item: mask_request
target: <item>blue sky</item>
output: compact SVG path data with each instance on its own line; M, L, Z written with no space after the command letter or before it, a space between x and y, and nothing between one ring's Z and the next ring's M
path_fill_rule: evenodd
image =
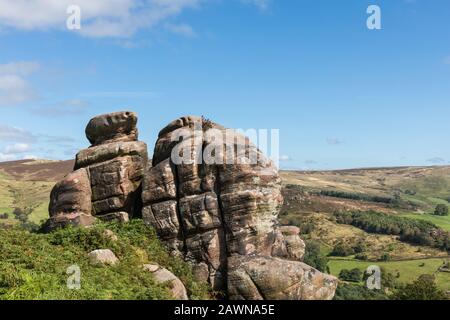
M450 2L446 0L341 0L140 0L56 1L51 6L48 1L0 0L0 161L33 157L51 159L69 159L80 149L89 146L83 132L87 121L97 114L128 109L139 113L140 137L152 150L159 130L174 118L189 114L203 115L230 128L280 129L281 168L324 169L381 166L449 164L450 157ZM66 30L66 9L69 4L79 4L82 14L80 30ZM382 30L369 30L366 26L367 8L371 3L381 7Z

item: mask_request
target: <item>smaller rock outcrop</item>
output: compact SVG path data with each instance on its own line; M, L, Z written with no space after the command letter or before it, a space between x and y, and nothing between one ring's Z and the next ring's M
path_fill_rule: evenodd
M53 188L49 206L50 219L46 223L45 229L50 230L70 224L84 226L92 224L96 218L126 222L131 216L141 215L141 181L147 161L147 147L144 142L138 141L137 116L134 112L125 111L97 116L90 120L86 128L86 135L92 146L80 151L76 156L75 171L69 174Z
M158 265L154 264L146 264L142 266L144 270L152 273L155 280L159 283L168 283L171 293L174 299L179 300L188 300L187 292L185 287L181 280L168 270Z
M88 255L91 264L96 265L114 265L116 264L120 261L110 249L99 249L97 250L91 251Z

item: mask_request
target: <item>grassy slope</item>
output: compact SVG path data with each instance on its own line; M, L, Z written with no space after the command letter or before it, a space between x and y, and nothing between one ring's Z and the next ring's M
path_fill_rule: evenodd
M369 265L377 265L385 268L387 272L394 274L400 273L399 282L408 283L413 281L423 274L434 274L446 259L426 259L403 261L381 262L365 262L353 260L347 260L336 258L332 258L329 263L330 270L332 274L338 276L342 269L350 269L357 268L362 271L366 270ZM436 283L441 289L450 290L450 273L440 272L436 274Z
M285 184L293 184L301 187L304 192L285 197L284 214L282 218L284 222L296 222L301 225L310 224L314 226L312 232L306 236L321 242L325 252L329 251L336 242L343 241L352 245L362 240L368 245L367 254L371 260L387 251L393 259L403 261L379 262L365 262L349 259L344 260L332 258L329 264L332 274L338 275L341 269L351 269L356 267L362 270L369 265L374 264L386 267L389 272L400 273L400 282L410 282L422 274L433 274L442 262L447 253L430 248L415 246L399 242L395 237L383 235L369 234L355 227L344 225L337 225L331 217L333 211L348 210L372 210L431 221L442 228L450 231L450 217L438 217L430 214L438 203L449 204L445 199L450 198L450 167L426 167L422 168L397 168L316 172L281 172ZM417 212L406 211L396 208L391 208L382 204L328 197L321 197L313 195L309 192L321 190L334 190L372 195L391 196L396 192L400 192L401 198L416 203L419 207ZM440 273L436 275L439 286L444 289L450 290L450 273ZM403 259L416 259L436 256L443 256L443 258L404 261ZM404 192L407 190L412 191L413 195ZM423 261L425 266L419 267Z
M151 262L155 262L169 269L183 281L187 288L191 299L208 299L209 295L206 284L199 284L194 281L191 271L187 264L175 258L171 257L158 240L154 231L143 224L141 220L135 220L126 224L116 224L100 225L87 229L74 229L70 228L57 231L51 234L32 234L24 231L0 229L0 299L145 299L171 299L167 285L157 284L153 279L151 274L142 270L142 264ZM108 267L90 266L87 256L88 252L101 248L110 248L120 260L119 265ZM68 277L66 273L67 268L76 263L81 269L81 290L69 290L66 285ZM104 234L105 227L113 230L118 237L119 241L113 241Z
M419 209L428 212L432 211L435 205L439 203L444 203L449 204L446 200L450 198L450 166L442 166L440 167L415 167L393 168L360 169L333 171L301 172L285 171L281 174L286 184L295 184L303 186L308 190L333 190L371 195L384 196L393 196L394 193L399 192L402 199L409 200L419 205Z
M73 161L43 161L24 160L18 161L0 163L0 213L7 213L9 216L7 220L0 220L1 224L17 224L17 221L12 214L13 210L17 207L23 209L28 208L32 211L29 217L29 221L39 224L42 221L48 219L48 211L49 195L54 184L70 171L73 166Z

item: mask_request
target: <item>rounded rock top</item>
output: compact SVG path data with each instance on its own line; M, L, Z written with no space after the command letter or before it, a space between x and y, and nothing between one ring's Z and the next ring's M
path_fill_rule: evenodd
M120 111L122 112L117 112L100 115L93 118L88 123L85 131L87 139L89 140L92 145L97 145L117 141L136 141L138 137L137 124L137 114L130 111Z

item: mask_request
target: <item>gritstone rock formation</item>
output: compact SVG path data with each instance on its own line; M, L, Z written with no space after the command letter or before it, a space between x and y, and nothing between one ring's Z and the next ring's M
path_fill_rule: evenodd
M183 117L172 122L160 132L155 148L152 167L148 164L144 175L142 198L144 206L142 214L144 220L155 227L159 235L176 254L191 262L198 278L208 281L215 290L225 291L230 299L329 299L333 297L337 279L321 273L300 262L304 252L304 242L298 237L299 229L295 227L277 227L277 217L283 200L281 194L281 181L276 168L246 137L199 117ZM182 156L184 161L173 163L177 155ZM251 154L258 160L252 162Z
M139 216L136 210L141 210L143 220L153 226L174 255L181 257L192 264L196 278L209 282L214 289L223 292L230 299L332 299L337 285L336 278L322 273L301 262L305 249L304 243L299 236L299 229L291 226L279 226L277 218L283 201L281 194L281 180L273 163L244 136L203 118L190 116L174 120L160 132L155 147L152 163L146 161L146 145L137 141L136 116L129 111L96 117L91 120L86 130L87 137L93 146L77 154L76 170L55 186L51 196L50 211L50 228L70 223L82 225L91 224L94 217L117 217L119 212L125 212L132 216Z
M51 229L69 224L85 226L93 223L96 218L107 220L115 219L126 222L130 216L140 216L141 206L141 182L145 166L147 162L147 147L145 143L138 141L137 118L136 114L132 112L118 112L95 117L88 124L86 128L86 135L92 146L79 152L76 156L75 171L68 175L54 187L51 193L49 208L50 219L47 221L46 228Z

